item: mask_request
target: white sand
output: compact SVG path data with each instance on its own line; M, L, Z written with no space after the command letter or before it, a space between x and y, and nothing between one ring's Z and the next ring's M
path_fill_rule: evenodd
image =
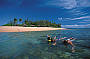
M68 30L64 28L59 28L47 27L26 27L14 26L0 26L0 32L22 32L35 31L42 31L55 30Z

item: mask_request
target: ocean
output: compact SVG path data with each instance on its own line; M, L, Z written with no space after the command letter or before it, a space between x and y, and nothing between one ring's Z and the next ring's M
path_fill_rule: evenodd
M0 32L0 59L90 59L90 30L89 28L87 29L77 29L61 30L47 31L43 31L27 32L5 32L7 33ZM72 52L71 50L71 46L69 45L67 49L60 40L58 41L57 42L56 46L50 45L48 45L47 40L47 35L49 35L53 38L54 36L58 36L56 37L60 36L61 38L65 37L69 37L68 38L72 37L76 38L75 42L74 40L73 43L75 46L75 52Z

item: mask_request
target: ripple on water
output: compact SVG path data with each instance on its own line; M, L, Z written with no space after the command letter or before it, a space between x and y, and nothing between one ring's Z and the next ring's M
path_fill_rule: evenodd
M90 31L88 31L88 32L84 30L85 31L81 30L58 30L54 31L48 31L32 32L26 32L14 33L16 32L12 33L0 33L0 59L83 59L87 58L90 59L90 48L86 48L88 47L87 46L89 47L90 45L89 46L90 38ZM76 52L72 53L71 50L71 46L68 47L70 48L65 48L61 41L58 41L56 46L48 45L47 42L47 37L45 36L49 35L53 37L56 36L60 35L61 33L61 37L74 37L78 39L73 42L74 43L76 47L75 48ZM86 39L86 40L84 39L85 37Z

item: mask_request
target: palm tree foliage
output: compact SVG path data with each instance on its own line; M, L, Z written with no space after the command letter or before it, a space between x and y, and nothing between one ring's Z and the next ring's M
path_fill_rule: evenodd
M18 24L17 23L17 19L15 17L14 19L14 25Z
M22 24L19 23L18 26L24 26L24 25L28 27L33 27L31 26L38 27L61 27L61 24L56 24L55 20L54 22L52 22L47 20L43 20L33 21L27 19L23 21L20 17L19 22L22 22ZM12 26L13 23L15 27L18 21L15 17L14 20L9 22L8 24L5 24L5 26L9 26L8 25Z
M20 17L19 21L21 22L22 20Z

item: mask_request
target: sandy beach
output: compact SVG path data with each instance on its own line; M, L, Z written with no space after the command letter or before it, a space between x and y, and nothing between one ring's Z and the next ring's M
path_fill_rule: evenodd
M42 31L55 30L67 30L64 28L59 28L47 27L26 27L14 26L0 26L0 32L22 32L35 31Z

